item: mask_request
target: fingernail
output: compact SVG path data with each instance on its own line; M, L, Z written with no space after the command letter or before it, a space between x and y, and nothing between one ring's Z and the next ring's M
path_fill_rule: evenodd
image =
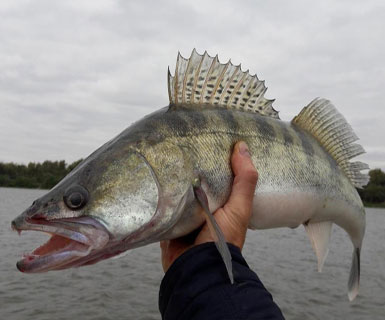
M250 157L250 155L248 147L245 142L240 142L239 147L239 151L241 155Z

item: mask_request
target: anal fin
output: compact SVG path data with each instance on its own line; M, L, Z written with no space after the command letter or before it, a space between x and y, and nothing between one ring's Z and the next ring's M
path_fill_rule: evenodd
M215 244L224 262L231 284L235 283L234 282L232 268L232 258L230 252L223 234L214 217L210 211L208 205L208 200L206 195L200 184L198 180L193 186L194 193L197 200L203 209L205 213L205 218L211 234L213 236Z
M318 271L321 272L329 250L328 247L331 234L332 222L328 221L323 222L311 222L304 224L305 229L310 239L313 248L317 256L318 264Z

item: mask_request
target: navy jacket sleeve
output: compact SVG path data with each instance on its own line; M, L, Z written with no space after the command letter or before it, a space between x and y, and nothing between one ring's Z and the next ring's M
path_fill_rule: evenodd
M177 258L166 273L161 284L159 296L159 307L163 320L187 320L191 319L202 320L208 319L213 320L217 319L226 320L235 319L239 320L248 319L284 319L280 309L274 302L271 295L267 290L254 272L249 268L238 247L229 244L230 251L232 256L233 270L235 283L231 284L221 257L213 242L196 246L187 251Z

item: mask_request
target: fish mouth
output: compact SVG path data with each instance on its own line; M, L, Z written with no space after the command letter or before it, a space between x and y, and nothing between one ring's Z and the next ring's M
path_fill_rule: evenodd
M24 254L22 259L17 262L17 267L21 272L30 273L44 272L54 270L66 269L72 266L80 266L79 261L103 249L110 240L110 235L103 225L95 219L90 217L81 217L83 218L61 219L52 220L25 218L17 219L12 222L12 229L20 233L26 230L38 231L47 233L51 235L50 239L45 243L30 253Z

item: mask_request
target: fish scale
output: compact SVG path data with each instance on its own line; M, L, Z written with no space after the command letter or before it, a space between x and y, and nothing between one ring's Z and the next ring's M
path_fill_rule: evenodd
M358 139L345 119L327 99L314 99L290 122L281 121L272 105L275 100L265 98L266 87L264 82L230 62L223 64L206 53L199 55L194 49L189 59L178 56L175 75L168 74L169 105L138 121L90 155L56 186L12 222L12 227L18 231L24 230L49 231L56 239L44 252L19 261L17 265L22 272L33 273L88 265L150 243L184 236L198 228L206 221L232 281L231 258L224 237L211 214L225 203L230 193L233 180L230 161L232 151L236 142L242 140L247 143L259 176L254 198L249 229L262 229L304 226L317 257L320 272L327 256L332 225L336 224L347 232L353 244L353 254L348 286L348 297L352 301L358 293L360 274L360 252L365 231L365 210L356 189L366 184L369 178L360 171L369 168L364 163L350 160L363 152L363 148L354 142ZM72 248L79 248L76 240L85 238L82 253ZM65 243L69 246L55 248L55 243ZM71 203L71 199L78 199L77 203Z

